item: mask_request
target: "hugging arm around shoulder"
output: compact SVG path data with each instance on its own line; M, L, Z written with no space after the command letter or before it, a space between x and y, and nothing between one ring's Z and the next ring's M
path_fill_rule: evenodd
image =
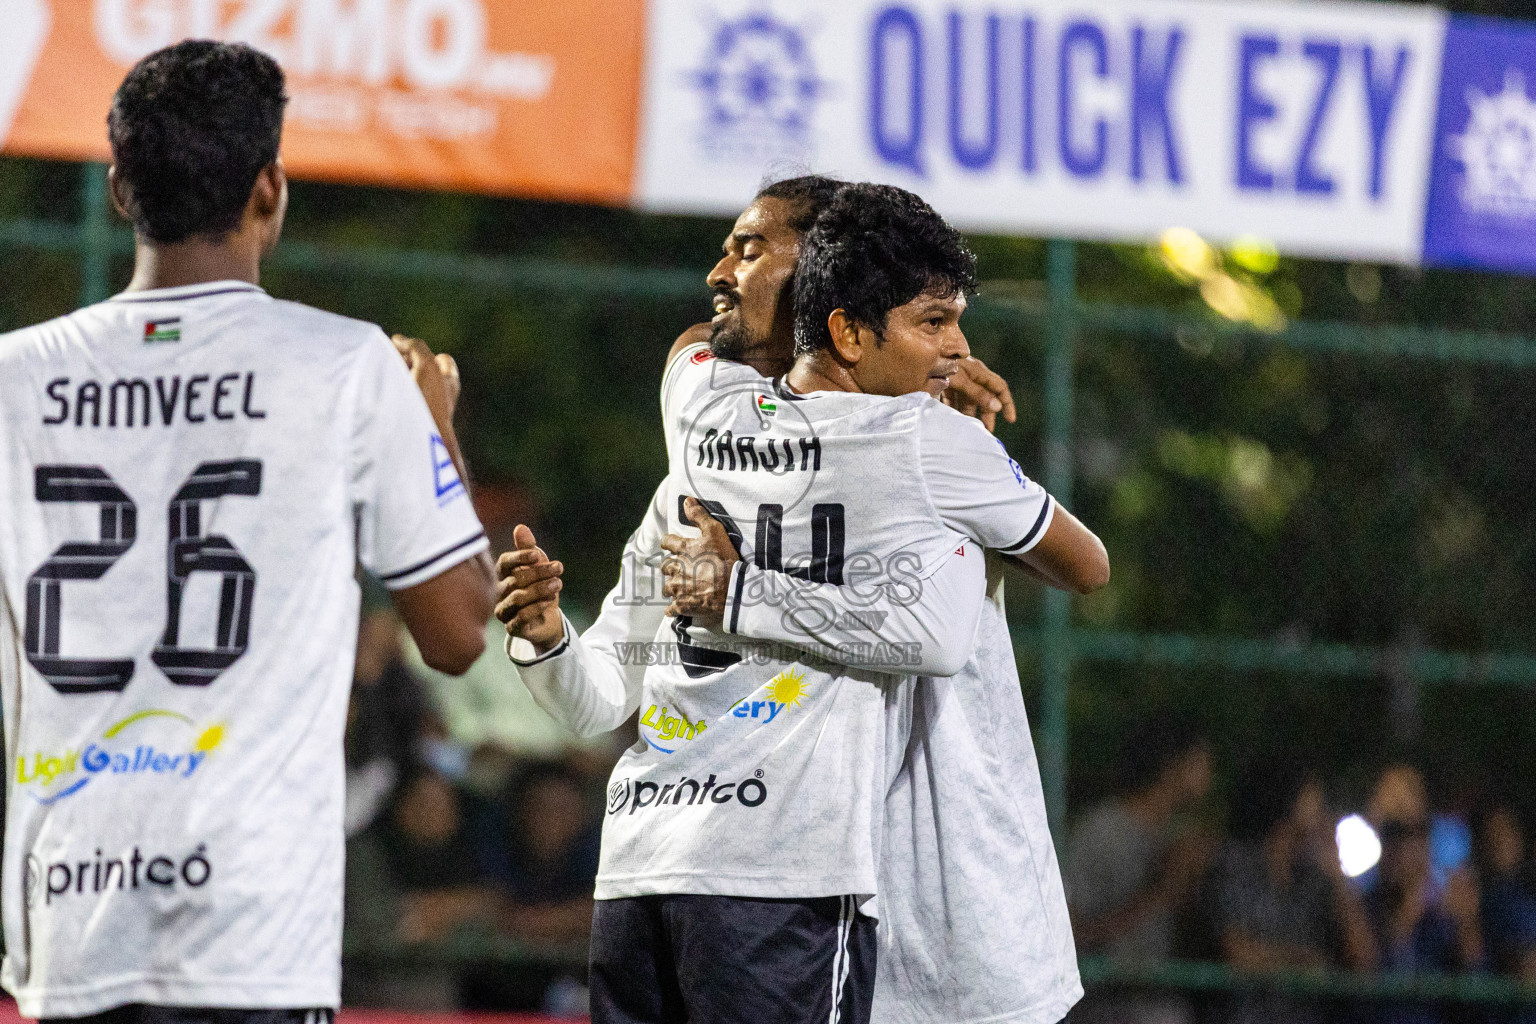
M977 626L986 592L985 562L980 546L966 542L929 576L896 582L876 580L850 585L814 583L738 561L730 579L724 624L727 633L789 645L850 668L929 676L951 676L961 671L973 652Z

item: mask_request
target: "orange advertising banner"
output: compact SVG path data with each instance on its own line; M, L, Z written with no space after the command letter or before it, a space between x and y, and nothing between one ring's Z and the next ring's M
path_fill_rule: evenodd
M244 41L274 56L288 73L289 106L283 145L284 161L293 177L621 204L630 199L635 156L645 17L644 0L0 0L0 152L63 159L108 160L105 121L113 92L131 65L152 51L187 37Z

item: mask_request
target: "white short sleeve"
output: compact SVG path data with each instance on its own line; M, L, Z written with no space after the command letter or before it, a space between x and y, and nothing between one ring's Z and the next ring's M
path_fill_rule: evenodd
M1035 546L1048 529L1056 503L1040 485L1028 478L1002 445L978 420L961 414L935 401L924 405L919 423L919 446L921 466L931 500L945 524L988 548L1006 554L1021 555Z
M716 357L707 344L700 343L685 348L675 355L666 367L661 386L660 401L669 452L679 432L686 433L701 409L695 402L703 392L712 391L721 396L767 387L767 381L752 368L741 363Z
M716 357L712 354L708 345L700 343L685 348L676 354L665 368L660 395L660 401L663 415L669 417L679 411L681 407L709 378L715 368Z
M388 589L397 590L423 583L488 548L486 536L425 401L393 346L380 332L376 343L367 345L360 358L353 441L352 491L358 530L358 559Z

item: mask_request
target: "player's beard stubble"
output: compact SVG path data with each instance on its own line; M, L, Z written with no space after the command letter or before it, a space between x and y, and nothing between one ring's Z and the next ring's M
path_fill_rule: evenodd
M740 360L757 346L742 317L739 303L723 318L713 325L709 343L711 351L718 358L730 360Z
M787 360L793 358L793 342L786 339L781 351L775 351L775 327L781 321L786 327L785 335L792 336L793 308L793 277L781 285L775 298L773 318L767 323L750 325L740 293L729 289L717 289L717 293L726 294L731 298L732 306L726 315L713 324L709 342L711 353L718 358L736 361L747 361L754 359Z

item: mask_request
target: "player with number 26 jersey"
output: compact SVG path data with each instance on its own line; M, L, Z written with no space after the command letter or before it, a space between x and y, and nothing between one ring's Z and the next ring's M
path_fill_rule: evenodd
M483 550L487 542L422 395L389 340L375 327L272 298L252 283L229 281L129 293L0 339L0 633L0 679L9 762L3 874L4 980L26 1016L77 1016L125 1003L295 1007L335 1005L338 983L341 908L343 765L340 755L358 616L357 559L394 590L418 585Z

